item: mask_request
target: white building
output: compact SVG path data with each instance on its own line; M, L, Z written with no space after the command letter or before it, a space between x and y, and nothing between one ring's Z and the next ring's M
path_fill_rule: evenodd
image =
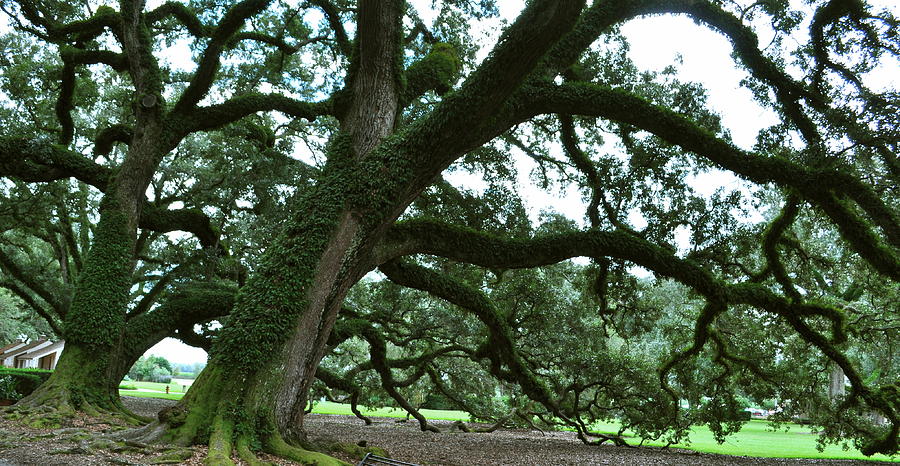
M0 348L0 366L20 368L36 368L52 370L54 369L64 346L64 341L55 342L45 339L41 339L28 343L18 341Z
M65 344L62 340L57 342L35 348L25 353L15 357L15 367L20 368L36 368L50 370L54 369Z
M12 367L14 362L11 357L8 365L7 360L6 354L14 352L14 351L27 345L26 341L17 340L9 344L0 348L0 367Z

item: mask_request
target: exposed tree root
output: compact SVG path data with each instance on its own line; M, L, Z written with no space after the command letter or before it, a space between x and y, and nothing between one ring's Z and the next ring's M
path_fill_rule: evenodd
M390 456L387 452L381 448L339 443L323 445L305 445L301 447L288 444L280 435L272 433L266 436L264 441L258 443L252 434L236 430L234 422L224 416L217 416L210 429L208 440L209 449L204 464L214 466L233 466L236 458L251 466L265 466L273 464L263 460L257 455L261 452L267 453L309 465L330 466L344 466L349 464L322 452L341 453L360 458L369 452L382 456ZM140 445L177 443L187 447L183 440L187 437L178 429L160 420L141 427L117 432L105 438L121 443ZM174 413L165 411L160 414L160 418L171 418Z
M266 443L265 450L273 454L305 464L321 466L349 466L349 464L338 459L325 454L293 446L284 441L279 434L271 434Z
M69 424L81 414L88 416L98 422L121 426L136 426L144 424L152 420L133 413L126 408L116 396L103 396L80 390L74 390L47 382L33 393L5 410L3 416L7 419L20 421L31 427L40 428L58 428Z

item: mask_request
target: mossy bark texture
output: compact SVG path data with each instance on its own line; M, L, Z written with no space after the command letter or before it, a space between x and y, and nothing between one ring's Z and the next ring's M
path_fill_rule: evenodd
M310 451L302 428L306 396L347 290L375 265L371 251L406 207L451 161L496 136L505 126L494 113L531 72L554 42L575 23L582 2L538 2L529 7L485 65L429 116L399 131L396 124L406 85L403 71L401 21L404 2L371 0L358 2L357 35L346 85L334 102L341 127L327 149L327 161L315 186L293 202L291 214L278 237L268 247L250 279L240 291L228 321L213 346L209 365L179 405L160 414L160 421L135 434L144 440L210 444L208 464L232 465L234 454L252 465L259 461L254 452L261 450L310 464L344 464L326 455Z
M110 413L125 413L118 399L117 386L127 368L127 361L122 360L122 332L131 278L133 258L134 231L128 216L111 199L106 199L101 207L101 218L71 306L64 321L66 346L53 374L40 388L16 404L23 409L43 406L64 413L80 411L90 414ZM125 419L134 419L131 415L126 414Z
M139 342L125 340L126 316L135 262L135 249L138 226L146 190L161 159L171 146L170 138L165 138L158 116L146 116L141 134L135 137L120 169L109 181L100 208L100 216L83 269L78 279L72 302L63 322L66 344L55 371L45 384L17 404L23 410L43 405L43 411L51 410L64 415L78 411L90 414L117 415L128 422L137 421L136 417L124 409L119 401L117 386L137 357L125 350Z

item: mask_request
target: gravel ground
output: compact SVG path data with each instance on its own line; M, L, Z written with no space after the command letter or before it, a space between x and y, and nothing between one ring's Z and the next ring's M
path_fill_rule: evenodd
M395 419L374 418L375 425L365 426L355 418L343 416L308 415L305 422L312 441L364 442L369 445L385 448L395 459L421 465L465 466L496 465L714 465L883 465L887 463L837 460L776 459L700 454L688 451L584 445L570 433L515 430L500 430L487 434L448 433L450 422L434 422L446 433L438 434L420 431L415 422L398 423ZM110 430L111 425L94 423L88 418L81 418L65 429L48 430L30 429L8 421L0 421L0 466L24 466L103 465L114 464L137 465L150 464L165 452L152 448L121 448L103 449L91 448L92 439L83 438ZM154 416L160 409L172 405L173 401L149 398L123 397L123 401L133 412L146 416ZM205 454L205 447L194 447L180 464L200 465ZM297 464L275 458L264 457L280 465Z
M142 416L155 418L160 410L173 405L177 403L177 401L157 398L122 396L121 398L125 406L134 413Z
M310 415L305 421L307 429L313 439L334 440L354 443L365 440L367 444L385 448L394 459L424 465L463 466L488 465L717 465L840 465L887 464L882 462L832 460L778 459L717 455L674 449L616 447L612 445L589 446L582 443L571 432L548 432L544 434L536 431L516 430L499 430L492 433L448 433L450 422L434 421L435 425L445 432L440 434L419 431L417 422L397 423L395 419L375 419L373 426L363 426L361 421L345 416Z

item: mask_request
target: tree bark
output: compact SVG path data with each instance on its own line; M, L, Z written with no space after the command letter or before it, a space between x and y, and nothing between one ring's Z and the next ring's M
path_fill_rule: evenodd
M846 378L844 372L839 365L832 363L829 378L828 394L830 399L843 398L846 393Z
M112 178L100 206L100 218L75 289L71 305L62 323L66 344L55 371L48 380L29 396L16 404L22 408L40 405L48 406L62 413L80 411L89 413L124 414L127 420L135 417L123 409L118 396L117 386L136 358L126 355L126 314L135 264L135 249L138 224L147 188L162 157L173 146L164 135L161 123L152 119L136 135L121 167Z
M330 140L326 164L316 185L298 198L282 231L267 248L252 276L240 291L235 308L212 348L210 362L181 404L161 414L159 423L135 435L145 441L164 440L183 444L209 442L208 464L230 465L233 447L241 458L251 463L257 459L249 446L257 443L270 453L312 464L343 464L333 458L290 445L304 445L303 416L307 393L347 290L374 266L371 250L414 198L433 181L434 176L467 150L482 144L509 126L497 121L496 108L516 89L558 37L573 25L582 4L578 2L537 2L512 29L514 33L488 61L488 65L435 115L400 135L394 132L401 94L401 1L359 1L356 50L348 76L340 119L342 129Z
M341 122L341 132L330 142L329 160L319 184L296 204L294 217L261 259L261 265L242 290L228 326L213 347L210 364L177 409L161 418L176 427L167 437L181 443L195 442L202 426L213 426L209 463L230 463L230 435L235 419L219 411L224 403L236 403L244 417L254 419L255 431L275 431L262 441L270 452L304 461L332 462L327 456L290 447L287 442L302 445L306 440L302 424L307 394L346 292L368 270L361 259L367 256L375 244L375 232L382 232L395 217L382 214L376 221L362 222L362 218L369 217L367 193L356 193L355 183L361 175L358 165L382 140L393 132L401 93L399 89L402 1L360 1L358 19L357 61L352 66L348 86L353 96ZM253 456L247 447L252 438L240 435L234 444L242 458ZM400 212L404 207L392 205L381 212Z

